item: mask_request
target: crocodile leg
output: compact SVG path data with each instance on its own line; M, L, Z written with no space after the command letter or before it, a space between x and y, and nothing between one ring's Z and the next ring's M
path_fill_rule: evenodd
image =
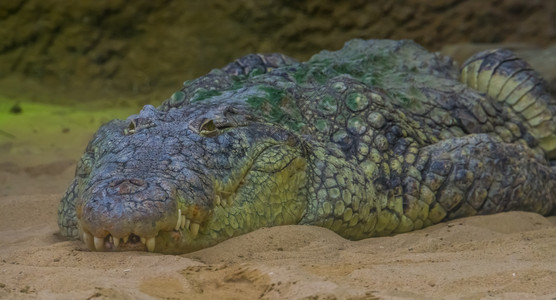
M422 175L421 180L406 180L404 186L404 214L409 221L407 226L400 225L395 232L403 232L416 229L420 223L425 226L451 219L479 214L491 214L504 211L517 210L531 211L546 215L556 208L556 175L544 158L537 155L526 146L501 142L497 138L484 134L475 134L443 141L421 149L415 165Z
M504 143L499 138L486 134L473 134L462 137L449 139L424 147L419 150L415 159L406 159L400 174L392 176L400 178L390 181L390 186L384 189L359 166L328 156L323 156L322 163L316 162L317 169L314 186L308 195L315 195L315 199L309 201L309 207L304 219L299 223L326 227L346 238L354 240L375 236L382 236L415 230L447 220L480 214L491 214L513 210L531 211L546 215L556 210L556 173L543 157L528 147L518 143ZM407 151L406 156L415 154ZM396 180L400 184L392 184Z

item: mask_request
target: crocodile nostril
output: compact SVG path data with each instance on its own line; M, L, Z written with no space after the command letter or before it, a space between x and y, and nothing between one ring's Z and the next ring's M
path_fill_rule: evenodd
M118 194L129 194L144 190L147 185L146 181L141 179L119 179L121 180L117 180L110 183L110 186L113 187Z
M128 181L133 184L137 186L142 186L146 185L146 182L144 180L140 179L129 179Z

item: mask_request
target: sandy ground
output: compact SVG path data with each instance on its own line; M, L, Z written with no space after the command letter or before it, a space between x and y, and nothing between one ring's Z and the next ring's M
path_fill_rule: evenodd
M59 199L72 178L76 161L94 129L109 116L126 116L128 111L100 111L22 104L23 114L16 115L7 113L12 102L5 99L0 106L0 298L93 299L392 299L501 299L556 298L556 218L521 212L467 218L392 237L369 239L355 242L346 240L325 229L306 226L288 226L262 229L197 252L179 256L132 252L114 253L89 252L81 242L64 240L57 235L56 212Z

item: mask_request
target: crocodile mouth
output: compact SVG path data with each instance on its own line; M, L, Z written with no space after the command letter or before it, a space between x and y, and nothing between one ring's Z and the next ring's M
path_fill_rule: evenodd
M116 181L114 185L104 183L92 189L98 195L82 205L76 206L81 238L91 251L142 251L166 253L180 253L189 252L213 245L225 239L249 232L259 227L295 223L299 216L281 211L301 211L295 201L290 202L297 208L285 208L288 199L296 199L297 191L304 183L306 162L299 151L293 149L287 144L267 143L256 146L249 155L228 174L220 179L211 179L210 187L201 188L206 191L196 195L183 194L183 187L177 190L175 183L157 184L143 180L129 179ZM141 206L130 208L128 203L141 203ZM264 203L274 203L274 210ZM276 221L276 216L280 212L280 222Z
M95 236L87 230L83 228L82 239L90 250L95 251L142 251L155 252L157 245L157 237L160 241L169 236L176 242L185 238L193 241L199 233L200 226L201 222L196 218L188 218L188 210L183 211L178 208L177 220L172 231L165 230L161 230L154 236L146 237L131 233L123 237L116 237L109 233L104 236Z

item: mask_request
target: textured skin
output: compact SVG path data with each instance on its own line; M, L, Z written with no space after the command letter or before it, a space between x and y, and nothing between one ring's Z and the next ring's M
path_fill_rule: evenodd
M410 231L453 218L513 210L524 210L547 214L554 212L556 176L546 156L554 134L552 123L536 130L525 117L500 100L482 93L459 82L459 72L450 59L430 53L411 41L352 40L337 52L324 51L302 64L282 55L250 55L197 79L185 82L184 87L156 109L150 105L126 120L115 120L101 127L87 148L77 168L76 176L59 207L59 224L62 235L83 239L93 250L123 250L134 249L170 253L190 252L261 227L289 224L308 224L326 227L351 240ZM465 79L489 70L487 66L476 68L477 62L496 67L498 56L479 54L464 66ZM552 120L553 102L539 91L541 104ZM476 78L471 86L478 88Z
M468 60L463 68L461 81L476 89L484 92L492 98L504 103L523 120L523 124L537 139L540 145L552 159L556 157L556 124L553 117L556 113L556 103L549 94L540 75L529 67L526 62L518 58L510 50L492 50L479 53Z

